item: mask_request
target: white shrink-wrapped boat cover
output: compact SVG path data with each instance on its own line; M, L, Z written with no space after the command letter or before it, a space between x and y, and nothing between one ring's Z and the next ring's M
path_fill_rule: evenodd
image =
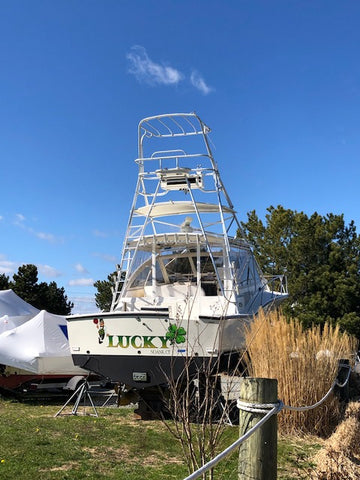
M20 325L28 321L40 312L40 310L32 306L22 299L10 289L0 291L0 334L4 331Z
M85 370L74 366L70 352L67 331L67 322L65 316L55 315L42 310L30 320L17 327L4 331L0 335L0 363L41 375L53 374L60 375L70 375L87 374Z
M15 328L23 323L29 319L23 321L23 322L14 320L14 318L7 315L3 315L5 316L0 317L0 334L1 334L6 331Z

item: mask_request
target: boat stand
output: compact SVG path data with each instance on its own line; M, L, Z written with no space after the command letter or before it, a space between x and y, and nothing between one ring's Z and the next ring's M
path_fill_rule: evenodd
M70 402L73 398L77 397L70 415L76 415L81 401L83 398L84 404L87 397L93 409L94 413L90 414L90 415L98 417L98 413L95 406L90 393L90 388L89 384L86 379L75 391L58 412L53 416L55 417L59 416Z

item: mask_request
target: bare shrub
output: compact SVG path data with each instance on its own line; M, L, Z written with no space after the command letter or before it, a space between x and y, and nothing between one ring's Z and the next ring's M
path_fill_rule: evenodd
M168 429L181 446L184 459L187 465L190 474L212 459L228 445L228 441L223 438L235 408L238 419L238 411L235 402L230 402L223 396L221 388L221 375L224 365L218 357L210 357L206 359L199 359L189 356L185 363L182 375L176 377L171 375L168 379L168 394L166 398L166 408L172 421L168 422L164 420ZM226 381L231 384L237 377L242 358L238 359L232 367L234 374L227 369ZM214 468L203 474L201 478L210 480L214 478Z
M348 335L340 332L339 327L326 324L322 327L318 326L305 330L299 322L295 320L288 321L280 312L272 311L267 313L261 312L247 330L246 339L248 356L247 365L250 376L256 377L277 378L279 397L286 405L297 406L312 405L321 399L328 391L337 375L339 359L348 359L353 363L356 346L356 340ZM324 404L314 409L303 412L297 412L285 410L279 414L279 428L282 433L309 433L319 435L328 435L340 419L340 407L339 400L335 395L331 395Z

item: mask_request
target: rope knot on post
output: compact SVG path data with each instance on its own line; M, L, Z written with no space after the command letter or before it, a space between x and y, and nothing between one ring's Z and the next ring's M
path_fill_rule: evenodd
M284 405L282 401L280 400L274 403L255 403L245 402L239 399L237 401L237 407L241 410L252 413L261 413L266 414L270 412L270 411L274 409L273 413L277 413L281 411L283 409Z

